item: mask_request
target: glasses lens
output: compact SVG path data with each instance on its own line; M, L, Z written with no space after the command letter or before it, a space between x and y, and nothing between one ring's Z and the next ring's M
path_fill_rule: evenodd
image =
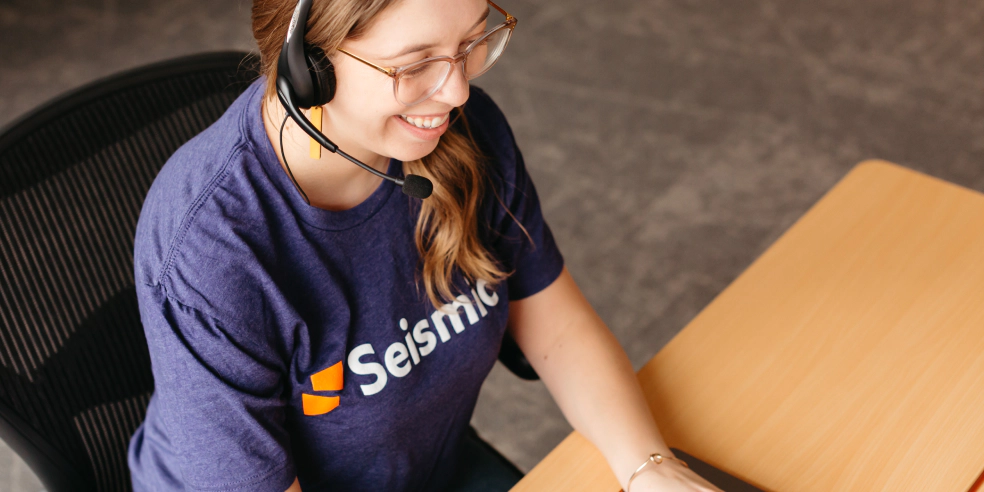
M400 72L397 84L397 97L400 102L407 105L412 105L432 95L446 80L451 71L452 66L450 62L442 60L435 60L408 66L404 71Z
M416 104L430 97L443 86L454 69L452 63L446 60L432 60L407 66L398 73L396 81L396 94L399 101L407 106ZM512 30L508 28L501 28L479 40L472 48L470 52L463 62L464 73L469 81L483 74L491 68L502 54L511 36Z
M473 49L465 61L465 74L469 80L473 79L483 74L491 68L501 55L505 48L511 35L512 30L508 28L503 28L496 31L479 42Z

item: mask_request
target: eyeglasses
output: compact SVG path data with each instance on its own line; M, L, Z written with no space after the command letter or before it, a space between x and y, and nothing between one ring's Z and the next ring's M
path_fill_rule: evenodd
M441 89L450 77L456 64L463 62L463 73L467 80L475 79L489 70L498 60L505 48L517 23L517 19L489 0L488 4L507 18L504 22L485 32L455 56L439 56L427 58L408 65L397 67L381 67L341 48L337 50L393 78L394 84L394 95L399 102L407 106L412 106L425 100Z

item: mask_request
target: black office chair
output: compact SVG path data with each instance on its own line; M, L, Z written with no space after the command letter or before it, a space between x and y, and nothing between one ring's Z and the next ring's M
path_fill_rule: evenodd
M11 125L0 134L0 402L0 437L23 458L50 491L127 491L131 489L126 457L129 438L143 419L153 387L149 356L138 313L133 277L133 236L142 201L159 169L179 146L212 124L258 75L256 59L238 51L185 57L140 68L95 82L49 103ZM521 378L536 379L536 375L511 338L505 341L500 359Z

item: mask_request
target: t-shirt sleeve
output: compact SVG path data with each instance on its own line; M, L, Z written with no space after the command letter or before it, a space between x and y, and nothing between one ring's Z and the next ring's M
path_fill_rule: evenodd
M233 491L285 491L297 476L290 453L289 435L285 427L284 367L274 345L267 342L261 332L250 338L247 330L225 324L168 296L161 286L139 285L138 290L142 318L151 354L157 403L181 477L176 477L188 490Z
M490 172L494 193L484 199L490 204L489 241L496 256L510 275L507 281L510 300L519 300L537 293L551 284L560 274L564 265L563 258L555 242L549 226L544 219L536 189L527 171L523 157L505 117L491 99L481 90L473 87L468 110L484 146L483 152L491 157Z

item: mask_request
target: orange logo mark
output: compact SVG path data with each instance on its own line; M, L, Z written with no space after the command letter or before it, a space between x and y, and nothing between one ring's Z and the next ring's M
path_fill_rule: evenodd
M314 374L310 377L312 385L314 391L339 391L343 389L343 370L342 361L339 362L325 369ZM304 414L309 416L326 414L338 407L340 398L337 396L327 397L302 393L302 405Z

